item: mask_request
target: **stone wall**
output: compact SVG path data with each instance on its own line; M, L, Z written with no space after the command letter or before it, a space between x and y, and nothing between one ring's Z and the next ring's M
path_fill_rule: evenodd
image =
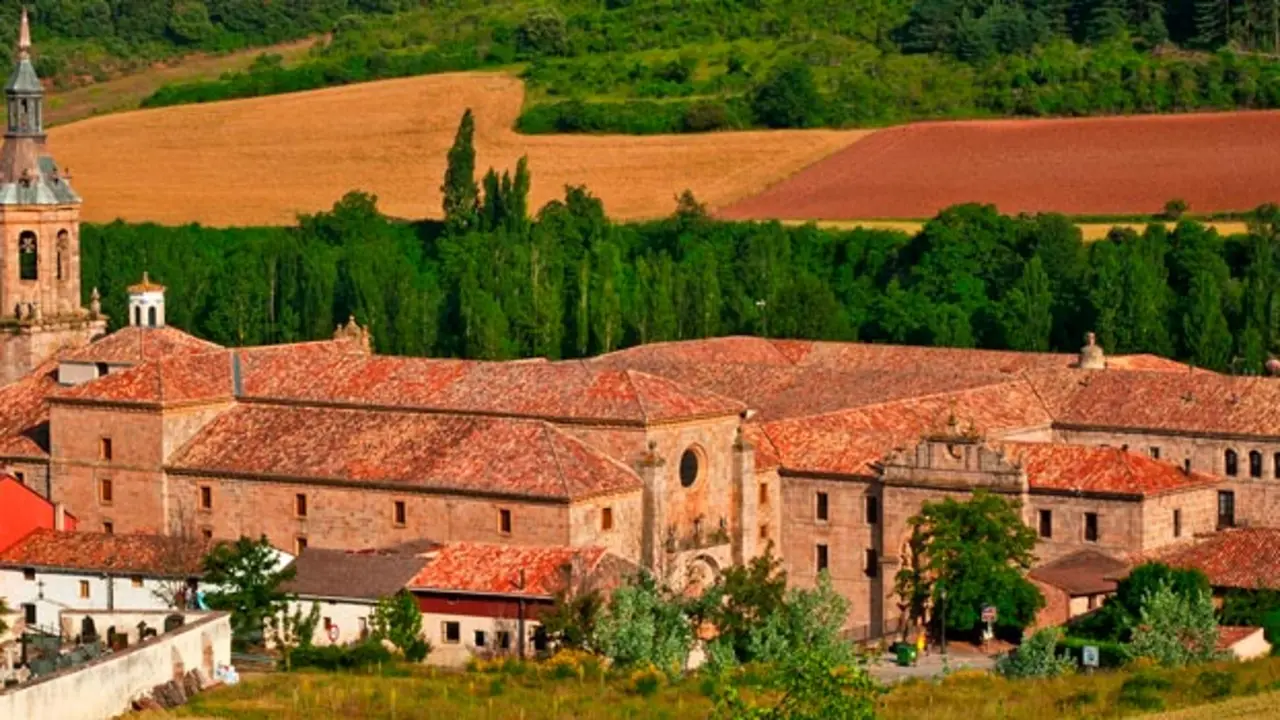
M1039 533L1039 512L1046 511L1052 512L1052 538L1039 538L1035 550L1037 563L1047 563L1087 548L1115 557L1142 550L1142 503L1136 501L1105 499L1088 496L1040 493L1033 493L1027 498L1026 517L1029 525ZM1098 534L1096 542L1085 540L1086 516L1089 512L1097 515Z
M1238 457L1238 478L1249 479L1249 453L1256 450L1262 457L1261 480L1271 480L1280 484L1280 472L1275 463L1276 453L1280 453L1280 442L1274 439L1158 433L1127 432L1112 430L1057 429L1054 440L1061 443L1128 448L1132 452L1153 455L1157 450L1160 459L1182 466L1188 460L1193 471L1226 477L1225 452L1229 449L1234 450Z
M79 318L68 320L46 318L43 322L18 322L12 319L13 307L0 308L0 314L4 319L0 321L0 385L8 384L25 376L38 365L61 350L82 347L105 332L106 322L102 319Z
M208 613L195 619L174 632L153 638L118 653L108 654L87 664L54 673L22 686L0 691L0 718L57 718L61 720L107 720L129 711L132 700L150 692L155 686L172 680L191 670L202 669L211 677L216 666L230 663L231 630L228 613Z
M641 491L634 491L584 500L572 504L569 509L569 544L576 547L587 546L603 547L622 558L637 564L641 562L641 539L643 531L643 500ZM611 528L604 528L604 518L606 509L611 520Z

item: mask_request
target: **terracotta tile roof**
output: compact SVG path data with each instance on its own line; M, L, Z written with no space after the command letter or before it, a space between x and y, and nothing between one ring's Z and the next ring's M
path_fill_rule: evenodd
M1211 486L1222 481L1218 477L1195 472L1186 473L1178 466L1119 448L1043 443L1001 443L996 446L1004 452L1007 459L1019 465L1025 470L1031 490L1060 491L1131 496L1146 496Z
M31 373L16 382L0 387L0 457L12 457L44 459L48 457L48 422L49 412L46 398L50 392L57 388L57 359L50 359L39 366Z
M307 597L342 598L374 600L395 594L407 585L427 563L427 558L417 554L383 551L353 551L332 549L308 548L297 557L292 565L296 572L294 579L284 584L284 591Z
M1234 626L1218 626L1218 638L1216 644L1216 649L1220 651L1225 651L1230 649L1237 644L1259 632L1263 632L1262 627Z
M135 326L127 326L84 347L62 356L62 360L70 362L95 363L101 362L113 365L135 365L144 361L177 355L199 354L221 349L219 345L195 337L176 328L167 326L158 328Z
M1280 528L1237 528L1224 530L1189 544L1180 545L1158 553L1152 558L1176 567L1197 568L1206 573L1213 587L1247 589L1280 588Z
M640 489L640 480L632 470L545 422L498 418L320 407L276 406L253 403L239 405L225 412L200 431L170 462L169 470L205 474L321 479L425 489L440 489L567 500Z
M952 413L989 438L998 438L1003 434L1018 430L1047 427L1051 419L1026 383L1019 379L1000 384L808 417L764 423L763 430L776 449L782 468L795 471L867 476L875 474L875 466L891 449L913 447L924 435L941 428Z
M1093 550L1083 550L1030 570L1029 576L1033 579L1063 590L1073 596L1109 593L1115 591L1117 584L1114 576L1127 570L1129 566L1126 562Z
M0 567L29 567L90 572L105 572L163 577L196 577L202 573L202 562L210 546L210 541L188 539L146 534L111 534L38 529L0 553Z
M1030 373L1028 377L1060 425L1139 429L1180 432L1280 436L1280 378L1228 376L1204 372L1169 372L1137 371L1129 372L1070 372Z
M415 591L437 591L479 594L550 598L566 587L572 567L577 572L591 573L607 554L604 549L595 547L578 547L518 546L472 543L451 543L428 555L429 562L408 584Z

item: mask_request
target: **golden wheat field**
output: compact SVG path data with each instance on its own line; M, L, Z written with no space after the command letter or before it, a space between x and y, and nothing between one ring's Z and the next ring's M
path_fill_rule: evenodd
M376 193L384 213L406 218L439 217L446 154L463 111L470 107L476 115L477 175L489 167L512 168L519 157L528 154L533 179L531 203L534 209L563 194L565 184L584 184L603 200L609 216L624 219L655 217L672 212L678 192L688 189L712 208L752 194L868 134L864 131L769 131L670 136L524 136L512 129L523 99L523 85L516 77L491 73L464 73L400 79L287 95L101 116L55 128L50 133L51 148L85 199L84 218L91 221L127 220L172 223L198 222L215 226L292 224L297 214L326 209L350 189Z

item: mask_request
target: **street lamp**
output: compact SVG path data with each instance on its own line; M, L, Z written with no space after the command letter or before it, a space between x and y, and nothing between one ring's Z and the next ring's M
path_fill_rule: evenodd
M941 619L940 617L941 633L941 652L945 657L947 654L947 649L945 629L946 621L945 614L946 590L945 586L940 589Z

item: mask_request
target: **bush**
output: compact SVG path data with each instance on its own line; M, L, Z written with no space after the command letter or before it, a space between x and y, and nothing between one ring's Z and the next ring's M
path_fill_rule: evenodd
M1231 695L1236 683L1236 676L1230 672L1214 670L1205 670L1196 677L1196 688L1199 694L1207 700L1215 700L1225 698Z
M761 125L772 128L800 128L816 126L822 123L822 98L817 89L811 70L808 65L800 62L791 62L778 67L752 94L751 105L756 122Z
M1173 686L1171 681L1150 671L1141 671L1126 680L1122 686L1118 697L1118 701L1120 705L1146 711L1154 711L1163 709L1165 704L1162 694Z
M1172 221L1178 221L1189 209L1189 205L1185 200L1174 198L1165 203L1162 215L1165 219Z
M1060 628L1045 628L1036 632L1014 651L1000 658L996 665L997 672L1006 678L1041 678L1054 677L1072 672L1075 668L1075 663L1067 653L1058 654L1057 649L1063 633Z
M633 692L643 697L650 697L656 694L662 683L663 679L663 673L651 666L632 674L630 685Z
M328 645L324 646L300 647L293 652L291 658L291 669L314 668L329 671L352 670L367 670L373 667L391 663L393 654L378 642L367 642L345 646Z
M685 111L682 123L682 131L687 132L704 132L726 128L729 124L729 115L724 103L715 101L699 101L689 106Z

